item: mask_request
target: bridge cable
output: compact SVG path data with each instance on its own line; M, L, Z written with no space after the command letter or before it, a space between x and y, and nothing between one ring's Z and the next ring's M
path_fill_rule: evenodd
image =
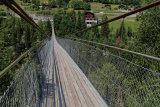
M122 51L136 55L144 57L158 61L160 61L160 58L148 55L136 52L128 50L121 48L117 48L119 47L112 46L105 44L92 41L90 41L86 40L73 37L67 37L65 38L73 39L81 41L90 43L99 45L103 46L114 49L121 51Z
M32 21L34 25L35 23L35 27L36 25L43 33L44 34L48 37L44 32L32 19L32 18L27 15L25 11L23 11L23 10L14 0L10 0L14 6L20 10L22 14L23 13L30 21L31 19L31 23Z
M37 26L35 24L31 23L33 20L31 21L28 19L14 7L7 1L6 0L2 0L3 3L12 10L25 20L30 24L37 29L42 33L48 37L43 31L43 30L38 27L37 28L38 24ZM29 17L27 14L26 15ZM19 8L20 8L20 7L19 6ZM31 19L31 18L30 17L30 19Z

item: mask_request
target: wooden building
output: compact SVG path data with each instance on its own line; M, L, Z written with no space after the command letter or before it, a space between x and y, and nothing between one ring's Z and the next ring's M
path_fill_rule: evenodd
M120 5L119 8L119 9L123 9L125 6L124 5Z
M86 12L85 15L85 20L87 27L90 27L92 23L96 23L97 25L98 21L98 18L95 18L95 17L94 13L90 12Z
M106 10L107 9L111 9L111 5L107 5L109 4L105 5Z
M85 14L85 18L95 18L95 17L94 13L90 12L86 12Z
M48 4L44 4L41 6L46 7L48 6Z

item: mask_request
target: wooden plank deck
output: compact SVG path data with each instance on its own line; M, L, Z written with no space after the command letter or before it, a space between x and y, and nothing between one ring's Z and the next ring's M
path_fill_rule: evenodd
M55 38L54 32L54 28L53 31L52 37L53 43L53 47L51 50L49 66L48 73L46 79L46 85L44 98L43 103L43 107L102 107L107 106L101 99L97 94L82 72L71 58L66 52L57 42Z

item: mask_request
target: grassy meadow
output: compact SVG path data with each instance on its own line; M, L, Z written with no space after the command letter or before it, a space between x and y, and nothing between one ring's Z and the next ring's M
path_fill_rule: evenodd
M125 19L124 21L126 30L128 30L128 27L131 27L133 32L136 32L139 27L140 23L141 22L135 21L136 22L126 21L129 19ZM122 20L119 20L109 23L110 29L113 29L113 32L116 32L117 29L121 27L120 26L122 22Z

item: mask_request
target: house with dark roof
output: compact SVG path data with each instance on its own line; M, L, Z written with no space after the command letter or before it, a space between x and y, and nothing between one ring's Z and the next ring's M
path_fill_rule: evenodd
M124 5L120 5L119 8L119 9L123 9L125 6Z
M105 9L111 9L111 5L107 5L109 4L105 5Z
M90 12L86 12L85 15L85 22L88 28L89 27L90 27L92 23L96 23L97 25L98 21L98 18L95 17L94 13Z
M48 4L44 4L41 6L46 7L48 6Z

